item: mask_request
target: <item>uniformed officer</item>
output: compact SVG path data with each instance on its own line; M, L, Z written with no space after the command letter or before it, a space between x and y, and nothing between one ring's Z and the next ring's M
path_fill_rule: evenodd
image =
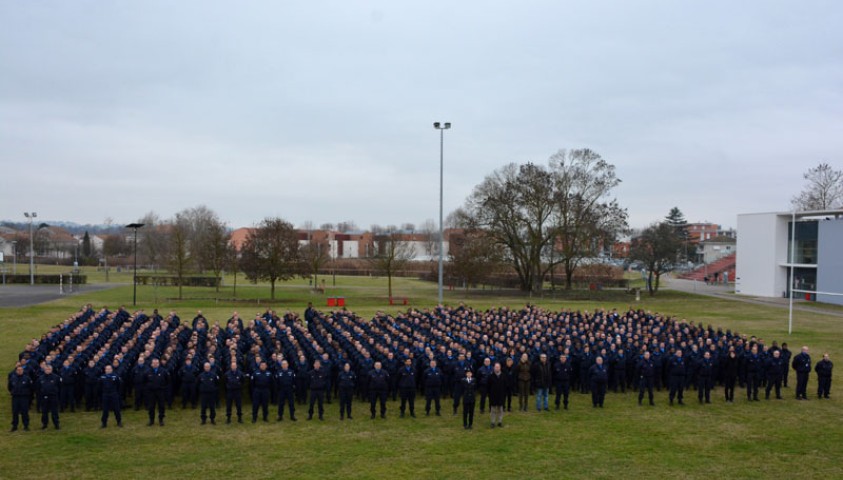
M134 405L135 411L140 410L145 401L144 388L144 379L148 366L145 361L145 356L139 355L136 365L132 369L132 373L134 393Z
M793 357L792 367L796 372L797 376L796 395L797 400L807 400L807 385L811 368L811 358L809 354L809 350L807 346L803 346L800 353Z
M262 418L264 422L268 422L268 411L271 385L273 381L272 375L268 368L266 361L261 361L258 371L251 374L252 398L252 423L256 423L259 408L262 412Z
M602 355L598 355L595 359L595 364L589 368L589 376L591 387L593 408L603 408L605 396L609 379L608 370L604 364L603 357Z
M818 376L818 398L823 399L830 399L830 391L832 376L833 364L830 360L828 353L824 353L822 360L817 363L815 370Z
M703 354L703 358L697 363L697 377L698 397L699 403L710 403L710 393L713 386L714 365L709 351L707 351Z
M45 364L42 375L38 378L37 385L39 396L41 399L42 429L46 429L48 425L48 415L50 415L54 426L56 430L60 430L59 419L59 396L61 388L61 379L58 375L54 373L51 365Z
M201 414L200 412L201 423L205 425L207 417L206 413L210 409L210 418L211 424L215 424L216 410L216 404L218 393L218 387L219 377L216 371L212 370L210 362L205 362L203 366L203 370L198 379L198 386L200 398Z
M570 383L573 371L572 365L568 360L567 355L562 354L554 365L553 375L553 379L556 392L555 401L555 407L558 411L560 407L560 400L562 400L564 404L564 410L568 409L570 389Z
M649 351L645 351L637 367L639 395L638 396L638 404L641 405L644 397L645 390L648 392L649 404L654 406L654 397L653 393L655 369L655 363Z
M464 429L472 429L474 416L475 404L475 394L477 387L477 382L473 379L473 374L471 370L465 370L465 376L461 381L461 386L463 409L463 423Z
M328 386L328 378L329 373L323 368L319 360L314 360L313 368L308 375L309 377L310 399L309 403L308 420L312 420L314 412L314 405L318 403L318 414L319 420L323 420L325 393Z
M376 412L376 403L380 401L380 417L386 419L386 402L388 394L390 381L388 372L382 368L382 363L378 361L374 365L374 369L369 372L369 379L368 386L370 405L371 418L374 419Z
M296 422L295 413L295 399L296 373L290 368L288 360L282 360L281 365L281 369L276 372L276 379L278 391L278 415L277 420L282 422L283 418L285 403L289 406L290 419Z
M226 423L231 424L232 404L236 405L236 410L238 423L242 423L242 389L245 380L245 376L242 372L238 370L238 366L236 362L231 362L229 371L225 373L226 399Z
M12 433L18 429L19 421L22 420L24 430L28 432L30 423L29 411L33 388L33 382L31 377L24 373L24 369L21 365L17 365L13 374L9 377L7 387L12 397Z
M62 387L60 393L60 407L62 412L69 407L71 412L75 412L75 406L76 402L75 393L75 387L77 372L70 359L66 359L64 362L59 374L61 378Z
M761 382L763 379L763 360L759 354L757 345L752 345L750 353L745 359L747 399L749 401L759 401L758 395Z
M401 399L400 410L400 417L404 417L407 404L409 404L409 408L410 416L415 418L414 409L415 391L416 387L415 370L412 365L412 358L406 358L404 367L399 370L399 376L398 385Z
M424 391L426 402L425 408L426 416L429 416L432 402L435 402L435 412L436 416L441 416L441 404L440 406L441 391L445 377L443 371L438 368L437 360L431 360L430 366L426 371L424 375L424 383L425 391Z
M98 407L97 391L99 384L100 375L95 360L92 359L88 361L88 365L84 370L84 387L85 409L87 411L93 410Z
M339 392L340 410L340 420L343 420L346 415L349 420L351 420L352 416L351 412L352 402L356 385L357 376L351 369L351 364L347 362L343 365L343 369L338 375L337 384Z
M148 426L152 426L154 422L155 417L156 405L158 408L158 413L159 425L164 426L165 409L166 393L169 386L169 376L165 370L160 366L160 362L158 358L153 358L149 369L145 372L143 385L144 395L146 396L149 419Z
M488 394L488 380L492 373L491 359L487 356L483 361L483 365L478 369L477 376L477 380L480 397L480 412L482 415L485 411L485 406Z
M196 384L197 374L196 367L193 365L192 358L188 356L185 360L185 364L180 371L179 377L181 381L182 409L186 409L188 403L190 403L192 408L196 408L196 399L197 391Z
M102 405L101 428L106 428L109 414L109 412L113 412L118 427L122 427L121 406L121 401L120 394L122 381L119 376L113 373L113 369L111 365L105 365L104 373L100 378L100 386L102 394Z
M781 399L781 389L783 377L783 371L787 369L787 364L781 356L781 350L774 350L772 357L768 358L765 371L766 371L767 383L765 394L765 399L769 401L771 390L775 387L776 399Z
M670 405L673 405L674 399L678 400L679 405L684 405L683 400L683 391L686 372L686 366L682 354L682 350L677 348L675 354L668 360L669 390L669 399Z

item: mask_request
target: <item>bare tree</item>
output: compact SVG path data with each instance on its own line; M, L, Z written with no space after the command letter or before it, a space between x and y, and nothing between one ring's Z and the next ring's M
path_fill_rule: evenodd
M401 235L393 228L375 237L374 242L374 254L370 260L374 268L379 272L388 277L388 296L391 301L392 298L392 278L396 273L404 268L415 256L415 252L411 243L403 239Z
M550 263L561 263L564 267L566 279L566 289L571 289L574 272L582 260L596 255L600 246L613 243L617 236L627 229L627 213L615 199L608 199L612 189L622 183L615 175L615 167L607 162L598 154L588 149L580 150L561 150L550 158L550 168L553 178L556 207L553 215L554 231L559 243L559 247L553 246L559 253L559 260Z
M358 230L356 223L352 220L345 220L347 221L339 222L336 226L337 230L342 233L349 233L347 232Z
M427 219L419 226L419 231L423 237L425 253L432 258L438 256L439 240L439 230L434 220L432 219Z
M328 231L332 231L336 228L334 228L334 224L330 223L324 223L320 225L320 230Z
M326 238L311 238L308 242L300 247L300 255L302 262L302 273L313 277L313 285L318 286L318 273L330 259L330 246Z
M460 235L454 235L449 246L449 261L447 265L448 275L463 281L467 290L472 286L482 282L499 266L503 259L503 253L501 247L490 238L481 230L466 230Z
M233 247L230 241L230 234L225 224L214 215L214 216L202 231L202 236L197 238L199 250L198 250L202 265L213 273L214 277L218 279L216 286L216 291L219 292L221 274L230 261L230 256L233 255Z
M682 246L682 240L675 227L666 221L648 226L638 237L633 239L630 250L630 257L644 263L649 271L647 285L650 296L655 295L659 288L660 278L663 273L671 270L678 253Z
M249 232L240 253L241 257L240 264L247 278L254 281L262 279L270 281L271 287L271 299L275 299L275 285L278 280L284 281L292 278L300 272L301 263L299 253L298 236L292 224L280 218L267 218L256 228Z
M169 236L169 227L160 218L155 212L150 211L137 221L145 226L139 230L140 236L139 243L142 255L146 257L146 263L152 266L155 271L156 266L166 262L168 256Z
M806 184L801 193L792 199L793 208L804 211L834 209L843 207L843 171L836 170L826 163L822 163L803 174Z
M179 299L183 299L183 285L185 275L191 271L194 263L194 253L191 249L192 227L190 220L184 211L176 214L174 218L169 225L169 229L168 256L167 261L169 271L177 276L179 291Z

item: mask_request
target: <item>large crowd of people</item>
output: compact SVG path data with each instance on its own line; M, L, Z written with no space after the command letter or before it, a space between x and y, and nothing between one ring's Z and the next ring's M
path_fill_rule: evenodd
M712 403L712 389L723 387L721 401L734 402L736 388L744 389L747 401L782 397L782 388L789 386L789 370L795 371L795 399L808 400L807 386L811 372L817 375L817 398L829 398L833 365L827 354L814 365L806 345L794 356L785 344L640 310L549 311L530 305L520 309L499 308L482 311L463 306L416 310L394 315L379 313L369 321L345 310L322 314L309 305L302 318L290 311L280 317L271 309L244 321L236 312L221 325L210 321L199 311L189 323L173 313L99 309L87 305L25 346L7 380L12 400L12 431L29 428L29 411L34 400L43 427L60 428L60 413L81 409L102 411L101 426L105 429L111 416L122 427L122 408L147 409L149 425L164 425L166 412L179 404L183 410L198 409L200 424L216 424L217 410L224 403L225 422L243 422L243 397L251 401L251 422L270 420L270 405L276 411L275 420L297 421L296 411L306 409L308 420L325 418L325 405L338 399L340 420L352 419L353 398L368 401L370 418L386 419L388 401L399 402L399 417L416 417L415 398L423 398L425 415L457 414L462 406L463 428L472 429L475 410L489 413L491 427L503 427L504 412L512 412L513 397L517 397L517 410L534 410L567 409L577 393L589 394L592 408L603 408L608 392L637 391L637 405L655 405L654 391L667 390L669 405L684 405L686 392L694 392L700 404Z

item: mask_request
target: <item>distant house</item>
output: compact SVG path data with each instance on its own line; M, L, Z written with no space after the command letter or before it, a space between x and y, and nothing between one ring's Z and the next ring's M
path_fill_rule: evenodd
M698 244L697 253L702 262L708 264L716 261L723 257L733 254L737 252L737 239L726 236L717 236Z

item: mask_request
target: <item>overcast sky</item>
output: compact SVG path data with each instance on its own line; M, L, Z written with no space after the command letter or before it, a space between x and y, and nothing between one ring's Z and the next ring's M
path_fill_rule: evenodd
M580 1L335 1L273 2L153 1L133 2L0 0L0 220L23 220L23 211L37 211L40 218L90 223L134 221L150 210L166 218L186 207L207 204L233 227L252 225L267 216L282 216L297 225L354 220L358 225L416 223L438 216L439 133L432 128L434 120L454 123L445 136L445 212L456 209L485 175L509 162L542 162L560 148L592 148L616 166L623 185L614 192L636 227L662 218L672 206L679 206L689 221L709 221L735 227L737 213L784 210L802 185L801 173L822 161L843 167L843 1Z

